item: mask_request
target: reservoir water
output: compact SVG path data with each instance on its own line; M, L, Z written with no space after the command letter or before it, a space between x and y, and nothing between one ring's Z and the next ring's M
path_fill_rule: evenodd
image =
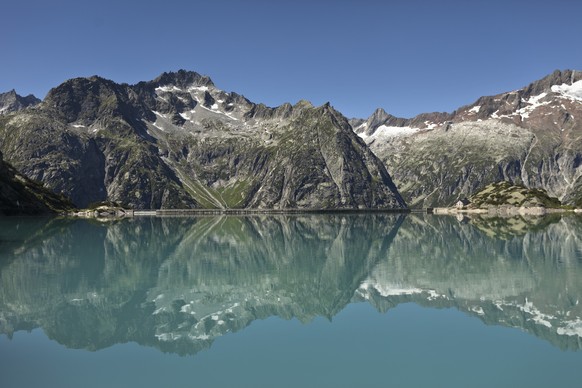
M107 222L49 218L0 218L0 387L457 387L580 387L582 373L582 216L493 218L383 214L155 218L145 217Z

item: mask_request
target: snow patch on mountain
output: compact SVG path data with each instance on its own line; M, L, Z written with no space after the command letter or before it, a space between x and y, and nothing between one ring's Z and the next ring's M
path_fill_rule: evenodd
M518 115L523 119L529 118L530 114L540 107L549 105L554 101L546 99L549 94L545 92L535 96L531 96L528 100L522 99L521 102L526 105L518 109L511 113L505 114L501 114L499 109L489 115L489 118L493 119L512 118ZM468 111L472 112L474 108Z
M368 124L369 123L365 122L355 128L354 131L357 133L364 132L368 126Z
M433 122L427 121L424 122L424 123L427 127L428 130L431 130L437 127L437 126L441 124L438 124Z
M516 113L520 114L524 118L529 118L530 113L531 113L536 109L540 107L545 105L549 105L552 101L546 101L542 102L541 100L547 96L547 93L542 93L539 95L530 97L525 103L529 104L529 105L518 110Z
M382 125L376 129L373 134L367 135L364 131L358 134L364 141L369 142L376 139L381 138L387 138L399 136L407 136L413 134L421 130L418 128L406 127L400 127Z
M557 93L569 99L580 101L582 101L582 79L570 85L566 84L558 85L553 85L551 88L552 92Z
M177 92L182 92L182 89L181 89L176 86L173 85L169 86L162 86L155 88L155 91L158 92L173 92L171 91Z
M531 96L526 102L526 103L534 105L539 105L540 103L539 101L548 95L546 94L548 93L542 93L536 96Z
M188 88L189 93L190 92L195 92L200 91L202 92L210 90L208 86L192 86Z

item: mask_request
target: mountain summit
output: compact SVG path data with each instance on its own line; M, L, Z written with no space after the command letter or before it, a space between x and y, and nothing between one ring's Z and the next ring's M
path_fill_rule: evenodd
M406 206L384 166L359 137L354 134L348 120L328 104L316 108L306 101L272 108L251 102L239 94L225 92L217 88L209 78L194 72L181 71L162 74L154 80L133 85L119 84L96 76L69 80L50 91L44 101L33 111L21 111L0 116L0 148L7 160L23 173L72 198L76 205L83 207L92 202L110 200L136 208L194 208L325 209L402 208Z
M376 113L365 122L352 121L355 130L385 164L408 204L417 207L446 206L453 204L458 198L467 197L491 183L505 180L531 188L545 189L550 196L559 198L565 204L582 206L582 71L557 71L521 89L492 96L482 97L472 104L460 108L452 113L439 113L423 114L411 119L391 119L378 122Z
M108 199L135 208L170 208L345 209L449 206L459 198L468 197L491 183L505 181L531 188L543 189L566 205L582 206L582 72L573 70L557 71L518 90L484 97L451 113L424 113L410 119L398 118L379 108L367 119L347 119L328 103L317 108L307 101L273 107L251 102L240 94L219 90L209 77L193 72L182 70L162 74L153 80L130 85L117 83L97 76L69 80L51 90L41 104L32 97L21 99L14 91L0 95L0 149L7 161L24 174L71 198L79 206Z
M14 89L10 91L5 93L0 93L0 114L5 113L18 111L30 106L33 106L38 104L42 101L31 94L25 97L18 95Z

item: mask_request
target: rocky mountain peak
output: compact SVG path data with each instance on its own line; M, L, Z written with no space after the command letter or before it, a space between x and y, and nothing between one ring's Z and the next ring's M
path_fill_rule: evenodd
M26 108L32 106L39 104L42 101L31 94L25 97L18 95L14 89L13 89L5 93L0 93L0 114L18 111Z
M390 115L384 109L378 108L368 119L351 119L350 122L356 133L371 138L380 126L399 128L409 127L415 130L430 130L436 128L446 128L450 122L479 121L491 119L499 119L520 125L524 119L532 125L547 126L548 119L560 123L567 112L582 100L582 71L572 70L556 70L551 74L520 89L492 96L483 96L472 104L464 106L451 113L442 112L424 113L410 119L401 118ZM566 105L556 121L547 108L552 100L560 99L556 106ZM547 116L547 120L538 120L538 116Z
M188 71L182 69L175 72L165 72L152 81L156 86L166 86L171 85L175 86L179 88L186 88L189 86L215 86L211 79L207 76L202 75L196 72Z
M452 120L456 122L495 119L513 123L522 126L526 121L529 126L549 128L558 125L562 129L561 123L569 112L576 109L582 99L582 72L574 70L557 71L520 89L492 96L485 96L478 99L475 103L459 108L454 114Z
M373 113L368 119L367 121L369 125L382 125L380 124L384 122L390 117L392 117L382 108L377 108Z
M284 119L289 117L294 111L294 107L289 103L285 103L280 106L273 108L269 107L262 103L257 104L252 104L251 108L244 115L245 119Z
M99 77L77 78L66 82L50 91L43 104L24 120L13 120L0 128L0 135L19 133L9 138L12 143L0 142L0 147L9 161L30 177L44 182L55 191L66 193L81 207L96 201L113 200L134 208L213 208L220 209L253 208L268 209L307 208L322 209L349 208L402 208L406 207L384 166L356 136L345 118L328 103L316 108L306 100L273 108L251 102L236 93L227 93L215 87L210 79L197 73L182 71L161 74L154 81L144 81L133 85L119 84Z
M45 106L63 115L67 122L83 121L89 123L102 116L116 116L120 114L123 109L124 102L128 99L125 86L116 83L110 80L96 76L71 79L50 90L44 102Z
M394 117L386 112L383 108L377 108L374 112L366 121L366 132L372 132L376 130L380 126L386 123L390 118Z
M372 115L365 120L352 119L350 122L354 128L355 132L361 135L372 136L380 126L401 127L407 125L408 119L400 118L387 113L383 108L377 108Z
M552 86L571 85L578 81L582 80L582 72L574 70L556 70L551 74L539 80L532 83L523 89L523 93L526 97L538 95L542 93L548 93L553 91Z
M582 126L582 71L564 70L555 72L520 89L480 98L472 104L461 107L451 114L444 113L422 114L401 123L393 119L389 119L377 129L367 128L365 122L355 129L376 155L383 160L407 202L414 207L448 206L461 196L469 196L488 184L503 180L522 185L528 188L542 188L552 197L557 197L562 203L574 206L582 205L582 188L580 135ZM374 116L381 117L381 112Z
M299 100L294 106L293 104L293 109L312 108L314 107L312 103L310 101L302 99L303 100Z

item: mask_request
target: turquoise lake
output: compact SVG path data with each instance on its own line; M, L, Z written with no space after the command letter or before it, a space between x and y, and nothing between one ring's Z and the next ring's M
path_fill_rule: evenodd
M556 216L540 218L472 218L410 214L330 214L322 215L157 218L145 217L107 222L50 218L0 218L0 387L517 387L580 387L582 379L582 216Z

